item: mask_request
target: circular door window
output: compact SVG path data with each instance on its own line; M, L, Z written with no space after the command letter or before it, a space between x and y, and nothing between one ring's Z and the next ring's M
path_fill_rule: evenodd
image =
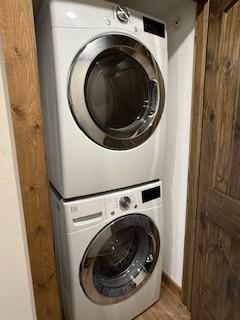
M141 144L152 134L160 120L164 105L165 96L163 78L155 60L151 54L141 43L127 36L119 35L106 35L98 38L90 42L79 52L71 66L68 89L68 99L74 118L81 129L95 142L105 147L119 150L132 148Z
M92 63L89 69L85 87L85 96L88 109L94 120L103 130L117 137L121 134L124 138L124 133L134 130L135 125L138 125L139 120L144 118L146 111L146 106L149 96L149 92L148 88L149 80L148 76L141 64L128 55L117 50L107 50L97 57L97 60Z
M158 230L150 218L141 214L133 214L119 218L104 228L93 240L90 244L83 258L80 268L80 280L83 290L90 300L98 304L107 305L119 302L127 298L136 292L147 280L154 269L156 263L159 255L160 245L160 240Z

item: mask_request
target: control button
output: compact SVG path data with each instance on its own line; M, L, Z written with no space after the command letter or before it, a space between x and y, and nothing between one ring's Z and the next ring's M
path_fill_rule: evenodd
M111 25L111 21L108 19L105 20L106 25L109 25L107 26Z
M134 30L136 32L138 32L138 29L135 25Z
M121 197L119 201L120 209L124 211L128 210L130 206L131 202L131 201L130 197L126 196L122 197Z
M130 17L130 13L128 9L124 6L118 6L116 10L116 14L118 19L121 23L127 24L129 21Z

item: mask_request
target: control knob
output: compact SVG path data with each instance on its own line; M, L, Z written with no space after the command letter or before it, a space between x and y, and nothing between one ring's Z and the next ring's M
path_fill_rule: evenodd
M131 201L130 197L126 196L122 197L121 197L119 201L120 209L124 211L128 210L130 206L131 202Z
M129 21L130 17L130 13L128 9L124 6L118 6L116 10L116 14L118 19L121 23L127 24Z

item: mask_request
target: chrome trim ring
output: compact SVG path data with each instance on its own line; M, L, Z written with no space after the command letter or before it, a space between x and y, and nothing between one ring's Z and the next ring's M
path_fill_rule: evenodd
M165 96L164 81L156 61L146 47L136 40L128 36L117 34L110 34L101 36L92 40L80 50L74 59L69 72L68 89L68 102L74 118L76 122L83 132L92 140L96 143L104 147L111 149L120 150L131 149L145 142L152 134L156 128L160 120L164 108ZM110 56L113 50L123 53L136 61L144 69L150 84L154 83L156 87L154 101L154 112L148 112L149 105L143 116L134 123L127 127L121 129L115 129L103 127L96 122L90 111L90 109L87 105L85 87L89 70L99 56L104 52L108 52Z
M101 230L90 243L83 257L79 271L79 277L82 288L88 298L93 302L100 305L108 305L117 303L126 299L131 296L143 286L149 278L153 271L159 256L160 248L160 238L158 230L152 220L148 217L142 214L130 214L119 218L110 223ZM135 247L129 239L134 233L138 234L135 243ZM125 270L120 270L123 264Z

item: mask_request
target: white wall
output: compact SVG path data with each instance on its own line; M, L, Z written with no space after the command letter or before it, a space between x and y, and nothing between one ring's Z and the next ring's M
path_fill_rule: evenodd
M0 318L4 320L32 320L36 319L32 284L28 253L25 228L17 168L15 148L9 103L7 93L7 89L1 42L0 40L0 178L0 271Z
M165 208L164 263L163 269L180 287L182 283L183 255L184 247L186 208L187 185L189 146L191 109L192 86L193 66L194 42L194 31L196 12L196 3L189 0L163 0L159 1L151 0L120 0L116 1L140 11L162 19L167 23L168 38L169 60L167 107L167 129L165 159L166 164L165 169L164 190ZM174 24L177 20L177 26Z
M168 24L169 48L169 67L167 117L167 133L165 158L166 162L165 173L165 241L164 264L164 270L180 287L182 283L183 255L184 249L185 225L186 211L189 147L192 87L194 44L194 27L195 23L196 7L195 3L188 1L182 1L164 15ZM177 19L178 27L173 24Z

